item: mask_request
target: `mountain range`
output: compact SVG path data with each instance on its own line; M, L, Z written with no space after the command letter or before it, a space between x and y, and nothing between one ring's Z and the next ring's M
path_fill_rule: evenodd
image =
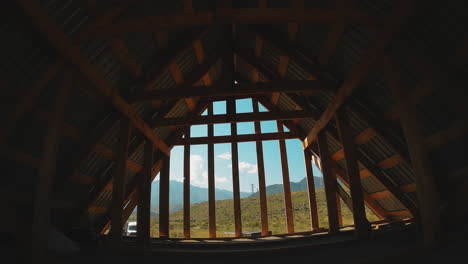
M183 205L183 183L176 181L170 181L169 196L171 213L181 209ZM191 204L194 204L208 201L208 189L201 187L190 185L190 198ZM151 210L154 212L159 212L159 181L155 181L152 183L151 202ZM224 200L233 198L233 194L231 191L219 189L215 189L215 196L216 200ZM307 182L305 178L298 182L290 182L291 192L307 190ZM283 193L283 184L273 184L266 187L267 194ZM322 188L323 186L323 179L319 177L314 177L314 181L317 189ZM239 198L254 197L258 196L258 192L253 193L241 192Z

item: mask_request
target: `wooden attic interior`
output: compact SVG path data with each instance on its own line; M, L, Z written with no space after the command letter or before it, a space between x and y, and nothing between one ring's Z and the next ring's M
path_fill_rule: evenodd
M145 0L42 0L18 0L2 3L0 81L2 100L0 143L1 166L4 180L1 189L3 220L4 230L28 256L46 256L48 231L52 225L64 233L78 227L104 231L111 227L105 243L112 248L123 248L129 243L122 233L122 226L138 205L138 243L147 244L155 239L149 237L149 212L150 181L160 173L159 239L168 239L169 232L169 154L175 145L208 144L208 160L213 159L213 144L231 143L233 155L234 220L236 237L243 236L240 215L237 157L237 143L255 141L259 168L263 160L261 142L265 140L280 140L299 138L303 143L308 181L312 233L325 232L338 236L340 232L338 203L342 199L353 211L355 240L370 240L375 231L366 219L364 207L370 208L384 223L406 221L416 228L418 243L428 247L442 246L465 235L467 228L456 224L467 216L468 187L465 149L468 144L466 115L467 37L462 1L344 0L259 0L255 1L201 0L150 1ZM322 170L326 192L329 228L319 227L314 210L314 186L311 161ZM288 235L295 234L288 187L286 150L281 150L283 168L285 204ZM208 170L210 237L215 239L214 172L214 168ZM268 227L264 178L269 176L259 169L262 236L268 236ZM253 98L254 113L236 114L234 99ZM236 122L255 122L255 135L236 135ZM189 138L189 126L208 123L208 137ZM279 132L260 134L259 121L278 120ZM231 123L232 136L212 136L213 124ZM212 115L212 101L227 100L226 115ZM189 211L184 220L185 239L190 237ZM191 177L185 157L185 177ZM258 103L270 112L258 112ZM337 179L347 186L349 193L337 183ZM284 124L290 132L281 131ZM200 116L207 108L208 116Z

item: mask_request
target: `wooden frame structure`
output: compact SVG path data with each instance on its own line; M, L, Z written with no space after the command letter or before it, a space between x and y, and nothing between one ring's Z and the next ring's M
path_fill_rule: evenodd
M225 1L201 12L190 0L184 2L182 10L169 14L131 16L121 15L139 4L130 0L124 0L105 10L93 1L87 1L83 9L92 22L75 25L77 32L68 32L68 27L51 8L38 1L17 0L15 6L39 34L48 66L43 71L24 79L27 88L15 95L14 88L24 81L1 76L2 93L18 99L15 107L5 114L0 132L1 158L34 170L38 179L34 188L32 218L32 253L39 256L44 253L50 211L62 204L74 219L95 219L92 225L103 231L110 226L109 241L115 247L121 246L123 224L138 205L138 234L142 244L149 241L151 181L160 173L160 237L169 237L169 155L173 146L184 145L184 238L190 238L190 145L208 144L208 192L209 238L216 238L214 144L231 143L232 156L235 236L243 236L240 199L238 142L255 142L258 167L262 236L268 235L269 226L262 140L278 140L280 147L287 229L288 233L295 233L285 139L299 138L303 143L312 230L319 230L311 160L319 167L324 174L330 233L338 233L341 225L340 197L352 211L357 238L368 238L370 227L365 214L365 205L382 219L413 218L420 224L426 245L435 245L439 239L442 218L440 207L451 199L438 184L459 181L466 171L466 166L450 169L448 180L436 180L438 171L429 159L468 132L464 117L459 117L441 130L424 137L424 123L418 119L416 105L425 103L422 98L437 94L461 113L468 113L460 93L443 93L439 86L461 82L455 74L466 58L466 42L457 45L454 56L434 67L412 45L406 45L402 32L418 13L415 1L396 1L382 19L365 11L352 1L333 1L328 8L311 8L300 0L291 1L289 7L271 8L267 1L259 0L256 8L234 8L231 1ZM349 25L358 26L370 39L362 56L339 81L330 74L336 50L342 48ZM373 78L380 61L384 63L383 71L392 95L398 102L382 113L359 100L359 87ZM36 152L22 148L14 131L22 125L23 119L45 124L45 138ZM300 44L305 24L327 24L330 29L314 59ZM98 107L91 109L88 120L75 120L65 105L70 92L66 86L72 86ZM130 34L151 34L158 49L147 62L126 38ZM69 184L76 184L88 191L73 201L54 200ZM253 113L236 113L235 101L239 98L254 98ZM408 64L409 72L416 71L417 88L406 87L401 63ZM207 124L209 136L201 138L190 137L190 125ZM254 122L255 134L237 135L237 122ZM232 135L215 137L213 126L221 123L230 123ZM227 100L228 114L214 115L212 104L213 100ZM278 133L261 133L260 121L277 120ZM93 48L97 39L106 40L107 61L99 57L102 51ZM74 150L68 159L61 159L58 146L65 148L74 144ZM171 39L176 30L184 29L185 37L175 43ZM283 38L274 24L286 24ZM50 100L50 87L58 86L54 99ZM270 112L258 112L258 103L262 103ZM92 122L98 124L91 129L80 121ZM78 85L67 84L69 79L80 80ZM41 100L53 102L51 110ZM411 90L408 96L402 93L402 87ZM208 116L199 116L207 108ZM283 132L283 123L291 132ZM350 189L348 194L340 183ZM400 55L407 59L395 60Z

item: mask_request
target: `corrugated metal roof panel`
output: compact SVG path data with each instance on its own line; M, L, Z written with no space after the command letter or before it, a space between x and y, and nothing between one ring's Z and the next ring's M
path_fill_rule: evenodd
M360 180L367 193L371 193L378 192L386 190L386 188L375 178L376 177L370 176Z
M383 207L385 211L398 211L405 210L405 208L398 200L391 197L387 197L385 198L377 199L376 201Z

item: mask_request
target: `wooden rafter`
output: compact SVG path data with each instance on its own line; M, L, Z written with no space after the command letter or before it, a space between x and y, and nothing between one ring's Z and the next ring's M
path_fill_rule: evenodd
M301 56L302 52L297 48L295 49L283 44L280 38L278 38L275 32L254 28L251 32L256 35L257 42L259 39L263 42L267 42L275 47L284 56L288 56L301 67L311 74L310 79L318 79L325 82L326 78L324 77L320 66L314 65L307 61ZM378 136L401 156L406 163L409 164L409 158L406 149L399 143L395 141L388 131L386 124L379 119L371 117L365 110L361 109L356 105L348 106L369 124L370 128L377 133L373 136ZM269 79L278 79L279 77L268 73L268 72L263 66L264 62L258 58L247 55L247 53L242 50L237 50L238 54L249 64L259 71ZM292 93L287 95L302 107L305 105L301 103L301 98ZM339 87L336 83L330 81L323 87ZM318 120L320 116L319 113L316 119L314 116L314 119ZM336 90L334 88L329 90L330 91Z
M24 113L34 105L34 101L44 88L56 75L62 69L65 64L65 59L62 57L57 57L33 83L19 100L14 111L10 114L4 122L3 128L0 132L0 143L10 133L17 121L21 118ZM96 18L96 22L90 24L79 32L77 37L75 37L75 41L80 44L85 43L89 38L92 29L96 26L102 26L108 24L123 12L134 0L125 0L116 5L106 12Z
M165 142L161 139L131 107L113 88L107 80L99 73L97 69L81 56L78 48L74 46L72 42L58 27L51 19L45 10L33 1L17 0L20 6L32 19L34 24L38 29L64 57L77 67L95 86L98 92L106 98L120 113L129 118L133 126L141 132L152 141L154 145L162 150L165 154L169 155L169 149Z
M307 136L303 144L304 148L308 148L315 139L320 131L325 128L325 127L345 101L351 96L354 91L364 79L371 70L377 58L381 58L385 54L385 50L388 45L399 32L405 21L411 14L413 7L413 1L401 1L396 4L392 13L385 23L383 29L379 30L374 39L371 43L370 48L365 56L361 60L361 61L352 68L350 73L337 91L333 100L328 106Z

